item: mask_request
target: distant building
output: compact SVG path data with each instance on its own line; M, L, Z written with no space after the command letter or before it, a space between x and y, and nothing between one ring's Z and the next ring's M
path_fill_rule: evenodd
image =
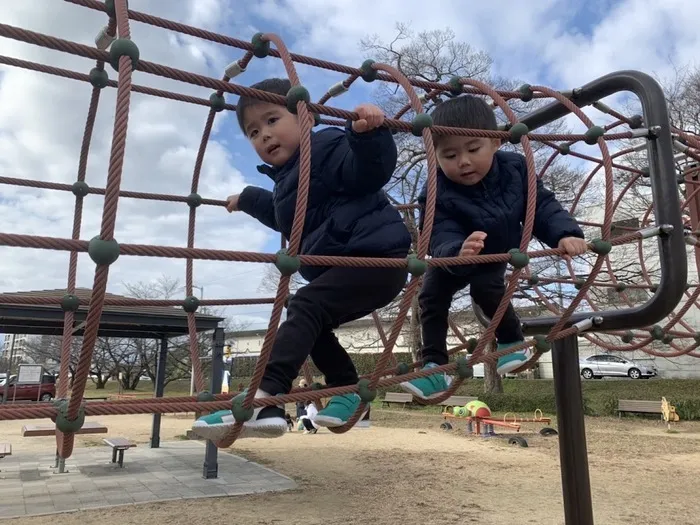
M5 334L3 342L3 351L2 358L9 358L12 349L13 361L15 363L29 363L33 362L27 355L29 335L25 334Z

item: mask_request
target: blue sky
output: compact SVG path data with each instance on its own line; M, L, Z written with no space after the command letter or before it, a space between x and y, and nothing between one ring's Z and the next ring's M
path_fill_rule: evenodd
M565 0L467 2L460 0L438 2L436 8L415 0L372 2L368 0L264 0L242 7L242 3L224 0L131 0L130 8L247 40L257 31L276 32L294 52L357 66L364 60L358 41L373 34L386 42L394 36L396 23L409 24L413 31L451 28L458 39L492 55L494 74L566 90L618 69L638 69L665 79L672 74L672 65L692 65L700 51L700 4L672 0L593 0L572 8ZM74 181L90 89L87 85L3 66L0 70L0 175L70 183ZM133 94L122 189L186 195L207 112L205 108ZM270 181L255 170L258 160L238 129L234 115L220 115L206 155L200 191L203 196L223 199L250 184L270 188ZM242 51L133 22L132 33L144 59L220 79L225 65L243 55ZM0 188L0 214L3 218L2 231L69 237L73 218L71 194L4 187ZM104 14L55 0L0 3L0 19L6 23L90 45L105 21ZM116 237L121 242L182 246L186 245L187 209L181 205L121 199ZM279 237L247 217L204 206L198 210L197 247L273 252L278 248ZM0 247L0 292L66 287L67 254ZM268 296L259 286L264 274L260 264L195 262L195 281L208 298ZM112 268L108 290L124 294L124 283L149 282L164 274L184 279L184 260L122 258ZM115 90L103 91L89 162L88 184L104 186L113 124ZM88 73L91 61L0 38L0 54ZM343 75L297 64L297 71L315 101ZM254 61L235 81L247 86L264 77L285 75L281 60L270 58ZM208 98L210 90L138 73L133 82ZM349 91L329 104L350 110L360 102L373 101L373 86L357 81ZM81 238L91 238L98 229L103 200L93 196L87 198ZM268 307L228 310L229 314L257 326L265 325ZM91 286L94 267L86 256L79 256L78 286ZM237 96L226 97L235 104Z

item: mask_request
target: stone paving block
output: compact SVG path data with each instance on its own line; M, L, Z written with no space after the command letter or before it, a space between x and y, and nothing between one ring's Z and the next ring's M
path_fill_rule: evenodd
M22 461L15 461L15 472L4 469L0 472L0 517L32 515L155 501L167 501L286 489L295 487L294 482L254 463L227 453L219 454L219 478L207 480L202 477L202 465L204 457L204 446L195 442L166 443L159 449L139 448L130 452L130 462L122 469L110 463L103 448L75 449L67 465L68 473L58 474L53 467L53 456L27 453L22 455Z

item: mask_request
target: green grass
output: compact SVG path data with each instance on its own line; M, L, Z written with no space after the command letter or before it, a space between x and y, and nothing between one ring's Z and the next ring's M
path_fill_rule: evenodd
M612 416L616 414L618 399L660 400L662 396L675 405L681 420L700 420L700 379L652 379L650 380L593 380L581 382L583 393L585 414L592 416ZM556 413L553 380L503 380L504 394L484 394L484 382L480 379L470 379L461 385L455 394L474 396L487 403L494 412L534 413L537 408L550 415ZM88 383L84 397L95 397L112 396L118 394L118 383L110 380L104 389L97 390L93 383ZM165 397L189 396L190 380L173 381L165 387ZM145 397L153 397L154 385L149 381L141 381L136 390L122 392L126 394L135 394ZM389 389L379 389L374 405L379 407L386 391L401 391L397 386ZM242 384L247 385L249 378L234 378L234 385ZM425 410L438 411L438 407L426 407Z

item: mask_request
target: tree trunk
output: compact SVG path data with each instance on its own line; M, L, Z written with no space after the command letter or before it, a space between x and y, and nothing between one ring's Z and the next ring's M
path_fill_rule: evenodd
M490 363L486 362L484 368L484 377L485 375L484 389L485 393L492 394L499 393L503 393L503 387L501 378L497 373L497 368L496 363ZM495 351L496 345L494 340L492 343L488 344L485 350L486 353L491 353Z
M106 383L107 383L109 379L109 375L107 374L104 375L100 373L96 375L95 385L97 390L105 389Z
M420 311L417 294L415 294L412 300L411 307L410 334L410 349L413 361L418 361L420 354L420 350L422 346L422 340L420 320Z

